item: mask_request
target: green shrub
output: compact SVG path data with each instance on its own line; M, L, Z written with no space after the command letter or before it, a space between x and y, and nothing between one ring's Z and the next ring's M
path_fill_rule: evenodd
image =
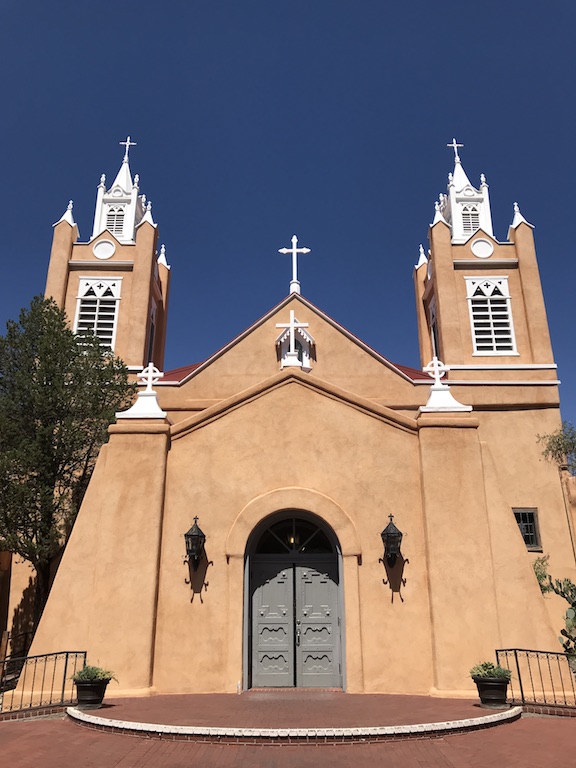
M471 677L498 678L504 678L509 681L511 677L511 672L509 669L501 667L500 665L496 665L491 662L482 662L470 668L470 673Z
M73 675L72 680L75 682L86 682L106 680L117 679L112 671L100 667L89 665L87 665Z

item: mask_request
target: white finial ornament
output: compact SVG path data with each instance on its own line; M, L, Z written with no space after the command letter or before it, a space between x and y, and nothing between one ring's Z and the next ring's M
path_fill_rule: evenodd
M527 224L531 229L534 226L530 224L521 213L517 202L515 202L513 206L514 214L512 223L510 228L514 229L522 223Z
M119 144L125 146L124 162L128 162L128 158L129 150L130 146L135 146L138 144L135 142L131 142L131 140L130 136L127 136L127 140L119 142Z
M298 353L296 349L296 341L295 334L297 329L310 327L308 323L299 323L295 318L295 314L294 310L290 310L290 319L289 323L277 323L275 327L282 329L289 329L289 349L286 355L283 366L286 367L301 367L302 364L298 358Z
M460 403L453 397L450 391L450 387L441 380L451 368L440 361L435 354L432 361L422 369L435 380L430 390L430 395L426 405L419 408L419 412L468 412L472 410L472 406L467 406Z
M305 247L299 248L297 247L298 239L296 235L294 235L291 240L292 244L292 248L281 248L278 252L282 254L292 254L292 279L290 283L290 293L296 293L300 294L300 284L297 278L297 258L298 254L305 254L310 253L310 249Z
M458 152L458 148L460 148L464 146L463 144L459 143L457 143L455 138L454 137L451 143L447 144L447 147L452 147L454 150L455 156L455 160L456 162L460 162L460 158Z
M419 259L417 263L415 268L417 269L421 266L425 264L427 264L428 260L422 244L420 244L419 249Z
M166 251L165 246L166 245L162 244L160 249L160 253L158 257L158 263L163 265L169 269L170 269L169 265L167 264L166 255Z
M165 418L167 413L161 410L157 400L157 394L152 387L165 375L157 369L151 361L137 376L141 383L146 385L145 390L138 393L135 403L126 411L116 413L116 419L127 418L144 418L148 419L157 418Z
M71 226L77 226L74 220L72 211L73 207L73 202L74 201L70 200L67 206L67 208L64 214L53 226L57 226L59 224L64 221L68 223Z
M432 225L433 227L437 222L441 221L445 223L447 223L446 222L442 213L441 204L440 202L436 201L435 204L435 213Z

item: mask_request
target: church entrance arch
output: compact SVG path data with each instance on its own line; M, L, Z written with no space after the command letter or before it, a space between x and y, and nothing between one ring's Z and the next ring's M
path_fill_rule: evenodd
M268 518L256 528L251 537L246 561L248 573L248 590L247 611L249 682L250 687L342 687L341 588L339 546L333 531L315 516L299 511L291 510Z

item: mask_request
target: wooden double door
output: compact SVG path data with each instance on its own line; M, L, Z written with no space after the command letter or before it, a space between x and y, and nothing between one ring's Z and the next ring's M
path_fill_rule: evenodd
M251 687L342 687L341 650L338 577L338 558L336 553L324 554L293 554L287 555L253 555L251 562L250 584L251 606Z

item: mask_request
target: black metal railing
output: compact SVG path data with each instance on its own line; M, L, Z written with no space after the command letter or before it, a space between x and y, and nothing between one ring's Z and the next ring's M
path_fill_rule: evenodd
M64 651L57 653L23 657L10 657L0 662L0 713L13 712L38 708L70 704L75 700L75 688L71 677L86 664L86 651Z
M509 690L509 700L516 704L538 704L576 707L576 667L574 658L564 653L549 652L523 649L498 649L496 653L497 662L503 667L508 668L512 673Z

